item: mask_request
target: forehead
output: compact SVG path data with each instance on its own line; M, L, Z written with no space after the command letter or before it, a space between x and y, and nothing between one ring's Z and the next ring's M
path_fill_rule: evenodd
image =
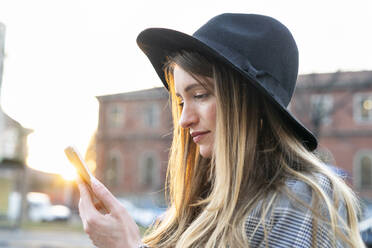
M199 81L195 79L192 75L181 68L181 67L176 65L174 68L173 73L174 85L176 94L178 95L186 92L192 89L199 88L204 88Z

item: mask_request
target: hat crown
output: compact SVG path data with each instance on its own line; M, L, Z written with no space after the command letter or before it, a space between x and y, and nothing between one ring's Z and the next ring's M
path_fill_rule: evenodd
M275 97L282 105L287 106L293 94L298 74L298 50L294 39L289 30L281 23L271 17L253 14L222 14L213 18L195 32L193 36L210 47L229 60L237 67L246 72L258 71L251 76L256 77L265 74L269 74L276 82L275 90L280 88L281 94L276 91L272 92ZM271 85L262 85L266 90L270 91L274 90Z

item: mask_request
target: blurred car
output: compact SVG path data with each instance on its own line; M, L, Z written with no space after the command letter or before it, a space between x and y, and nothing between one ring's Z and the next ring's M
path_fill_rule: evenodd
M50 221L68 221L71 216L71 210L67 207L63 205L52 205L49 210Z
M157 217L161 215L164 211L158 210L160 209L150 208L142 208L138 207L128 200L124 198L118 198L119 202L123 204L123 205L127 211L135 221L138 224L142 226L147 227L154 223Z
M67 207L63 205L52 205L49 197L47 194L35 192L30 192L27 194L28 210L28 214L31 221L38 222L47 221L45 222L56 221L67 221L71 216L71 210Z

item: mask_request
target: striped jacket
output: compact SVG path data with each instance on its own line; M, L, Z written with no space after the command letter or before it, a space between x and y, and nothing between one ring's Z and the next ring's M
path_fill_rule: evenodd
M260 222L261 217L260 210L260 204L249 216L245 224L245 228L250 244L250 248L261 248L265 247L286 248L308 248L312 247L313 233L313 215L311 211L302 204L285 194L281 194L274 208L267 215L265 219L265 224L267 233L267 237L265 240L263 226ZM302 181L296 180L287 180L286 185L292 194L302 202L311 205L312 195L310 187ZM326 248L332 248L332 242L331 229L329 225L323 221L318 221L318 230L315 241L315 247ZM322 189L330 196L332 193L330 182L325 176L318 175L317 178ZM343 219L346 221L346 210L342 204L338 210ZM322 206L320 210L324 218L328 219L328 212L326 211L325 204L319 204ZM336 248L348 247L339 240L336 241Z
M264 238L264 229L262 223L260 222L261 216L260 210L262 205L260 204L256 207L248 217L245 224L246 233L249 240L249 248L311 248L313 239L313 216L311 211L302 204L300 204L288 195L283 193L279 197L274 207L266 214L265 225L268 237ZM302 202L311 206L312 194L310 187L302 181L292 179L287 181L286 185L292 194ZM326 223L318 221L318 230L315 242L315 247L320 248L333 248L330 226ZM318 175L317 179L322 189L330 196L332 192L330 181L324 176ZM346 221L346 211L343 205L339 209L340 214ZM336 248L344 248L348 247L339 240L336 240ZM324 215L327 219L327 212L323 203ZM148 246L142 245L143 248Z

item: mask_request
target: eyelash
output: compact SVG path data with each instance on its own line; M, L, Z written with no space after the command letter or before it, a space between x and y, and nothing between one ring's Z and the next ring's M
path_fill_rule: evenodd
M205 98L209 96L210 95L206 93L204 94L194 95L194 98L197 99L201 99Z
M203 99L208 97L210 95L207 93L204 94L194 95L193 98L199 100ZM178 105L182 107L183 107L183 104L185 103L181 102L178 104Z

